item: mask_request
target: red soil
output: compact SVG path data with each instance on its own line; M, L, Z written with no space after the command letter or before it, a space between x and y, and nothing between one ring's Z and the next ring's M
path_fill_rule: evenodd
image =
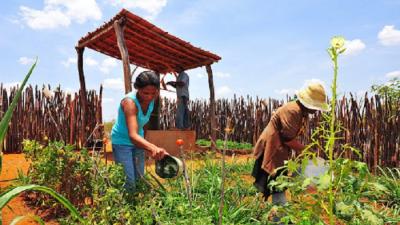
M3 162L2 171L0 175L0 185L1 193L8 186L12 183L12 180L18 177L18 170L21 170L25 175L29 167L30 162L26 161L23 154L4 154L3 157ZM15 217L23 215L35 215L35 210L30 208L26 206L22 198L23 197L18 196L9 202L6 207L3 208L2 213L2 219L3 224L7 225L11 223ZM30 219L25 219L18 223L18 225L33 225L38 223ZM59 224L53 221L50 221L45 224Z

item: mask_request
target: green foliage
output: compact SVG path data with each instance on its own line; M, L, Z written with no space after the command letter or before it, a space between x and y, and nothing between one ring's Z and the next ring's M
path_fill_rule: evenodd
M400 79L398 78L394 78L385 84L377 84L372 86L371 89L371 90L377 94L383 96L387 96L396 99L400 99Z
M245 142L243 142L227 141L227 149L232 150L252 150L253 147L252 144ZM202 147L210 147L211 145L211 141L204 139L198 139L196 142L196 144ZM218 149L223 149L224 147L224 140L219 139L215 141Z
M301 173L297 176L282 176L270 185L281 189L287 188L292 198L285 206L276 206L276 210L282 222L290 221L296 224L323 224L323 216L329 219L329 224L343 223L352 225L371 224L395 224L400 222L399 209L394 205L398 204L399 177L398 170L383 171L381 176L375 177L371 175L365 163L342 158L342 154L347 150L359 154L358 150L347 145L339 146L335 143L342 128L337 122L335 113L337 96L338 56L344 52L344 39L340 37L334 37L331 42L331 46L328 51L334 66L334 74L332 84L331 111L323 116L324 120L311 136L312 143L308 145L301 155L294 159L289 160L284 167L290 174L295 174L299 167L303 172L309 160L315 161L315 153L310 149L320 149L327 157L327 163L329 170L318 177L310 178ZM384 203L383 210L373 206L374 203L380 203ZM314 188L314 192L306 192L310 186ZM338 153L334 158L334 152Z
M186 193L183 177L172 179L164 180L163 185L168 192L161 194L154 189L161 189L152 177L145 176L146 182L140 182L136 194L127 193L123 187L125 178L122 167L116 164L106 165L100 160L95 157L87 157L89 176L85 177L90 183L90 203L81 207L81 212L89 224L153 224L157 221L163 224L217 224L220 196L221 172L219 163L212 159L215 155L209 154L203 159L204 163L200 168L188 173L191 179L193 198L193 205L191 209ZM251 171L255 160L249 160L243 163L235 162L226 164L226 176L225 202L223 210L223 224L268 224L270 214L275 211L282 216L282 221L291 221L297 224L323 224L322 216L326 211L326 204L329 200L327 193L326 183L322 182L318 179L308 179L301 175L294 177L280 177L281 185L289 189L292 199L287 205L279 207L272 207L269 202L264 202L261 197L246 178ZM344 159L334 160L333 169L334 173L335 199L334 214L336 219L348 224L371 224L394 223L398 220L395 215L395 209L378 210L371 207L370 203L361 200L378 198L377 192L371 184L378 181L369 172L365 163ZM30 141L25 141L25 146L29 146L30 150L25 153L30 157L38 156L38 151L51 158L50 148ZM61 219L60 224L80 224L79 220L71 217ZM309 185L321 186L314 194L304 193ZM78 159L80 153L72 151L67 151L62 154ZM44 181L50 176L38 176L33 170L29 176ZM52 162L51 168L57 171L57 161L38 160L45 162L47 166ZM295 168L304 164L305 159L291 162ZM57 177L59 172L53 173L48 170L40 170L44 173L50 173ZM49 143L49 146L57 146L57 143ZM57 183L57 178L49 183ZM381 188L384 195L386 188ZM64 145L57 148L66 149Z
M31 67L28 73L25 77L13 100L0 122L0 173L2 169L2 163L3 147L4 139L8 129L9 123L11 120L13 112L16 106L23 90L26 84L36 65L37 59L34 64Z
M191 174L192 181L193 205L193 213L192 218L188 212L190 209L188 200L185 194L183 183L181 179L172 180L167 182L166 187L169 191L166 197L158 197L157 199L162 207L158 211L159 217L163 224L190 224L193 218L193 224L213 224L217 223L219 214L218 214L220 199L221 170L218 163L207 158L206 157L204 166ZM226 180L227 184L225 188L225 202L223 210L223 224L261 224L261 220L265 222L264 213L269 210L270 205L261 200L252 185L239 178L240 174L243 174L243 170L251 167L254 161L250 161L242 164L229 164L226 168ZM248 169L245 174L251 173Z
M92 190L89 177L90 177L92 169L92 161L87 151L83 150L78 154L73 150L75 146L65 145L61 142L51 142L46 145L42 145L35 141L24 140L23 144L24 146L23 152L25 153L25 157L32 162L29 171L28 170L29 176L26 178L21 177L20 182L24 181L25 183L33 183L50 187L64 195L75 205L82 206L86 197L91 197ZM40 205L49 205L54 204L53 199L39 195L35 201L40 202Z
M371 192L371 198L383 204L388 207L394 207L400 209L400 168L384 168L378 167L380 176L377 176L370 186Z
M8 190L0 194L0 209L3 209L7 204L10 201L22 192L29 190L34 190L49 194L51 196L54 198L70 211L72 216L76 219L80 221L83 225L85 222L80 215L75 207L67 200L61 195L49 188L41 186L35 185L27 185L25 186L19 186ZM0 173L2 168L2 156L3 144L5 136L7 132L9 123L12 117L13 111L17 104L23 90L26 84L36 65L37 59L31 67L27 75L26 75L11 104L4 115L0 123ZM16 218L12 221L12 225L17 223L25 217L21 216ZM42 220L36 216L31 216L41 224ZM1 216L0 217L0 224L2 223Z
M220 196L221 171L218 163L206 156L204 160L205 165L189 174L192 181L193 205L191 209L185 190L183 177L166 180L162 183L168 191L163 195L153 190L159 187L151 177L145 176L146 182L140 183L136 194L129 194L122 188L124 179L122 167L112 164L107 166L101 163L96 163L97 173L96 178L92 180L93 190L93 203L89 206L82 209L82 213L86 215L86 219L92 224L153 224L157 222L173 225L178 224L215 224L218 219L218 212ZM225 204L223 211L223 224L265 224L269 215L264 213L270 209L270 204L263 201L251 185L238 177L244 174L249 174L254 161L250 160L245 163L228 164L226 168L227 172L227 182ZM74 224L73 218L62 219L61 224Z
M85 222L75 207L66 199L61 195L56 192L50 188L42 186L36 185L27 185L25 186L21 186L14 188L2 193L0 197L0 209L3 209L7 203L13 199L15 197L22 192L29 190L34 190L46 193L52 196L53 197L71 212L71 215L77 219L82 223L84 223Z

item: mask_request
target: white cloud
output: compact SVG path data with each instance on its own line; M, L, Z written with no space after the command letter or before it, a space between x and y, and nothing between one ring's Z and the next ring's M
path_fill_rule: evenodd
M86 65L90 66L94 66L98 65L98 62L92 58L90 57L86 57L84 61Z
M386 25L388 26L384 26L384 28L379 32L378 37L379 40L382 45L389 46L396 45L400 45L400 30L396 30L394 26L392 25Z
M366 45L359 39L356 39L352 40L346 40L345 45L346 51L345 49L344 55L355 55L359 53L364 49L365 49Z
M103 81L103 87L106 89L120 90L124 90L124 83L122 79L120 78L108 78Z
M390 79L397 78L399 78L400 80L400 70L396 71L393 71L386 74L385 76Z
M34 63L35 61L35 59L26 57L20 57L18 61L19 63L23 65L28 65L29 63L29 65Z
M112 68L116 67L117 65L117 60L114 58L107 58L103 60L99 68L101 72L105 74L109 74Z
M70 25L71 22L69 18L59 10L54 10L46 9L42 11L33 9L24 6L20 6L20 10L23 18L22 18L25 23L30 27L33 29L51 29L56 28L60 26L66 27Z
M220 86L222 87L218 87L216 91L216 93L217 97L221 98L224 97L228 97L232 92L231 88L227 86Z
M101 19L102 14L100 9L95 0L67 0L69 1L61 0L44 0L44 8L41 10L33 9L29 7L25 6L20 6L20 15L22 16L22 20L30 27L33 29L52 29L60 27L68 27L71 23L73 21L81 24L85 22L90 19L94 19L97 20Z
M75 64L77 63L77 59L73 57L70 57L66 60L61 62L61 64L68 68L71 64Z
M147 17L148 19L152 19L156 17L162 10L166 5L167 4L167 0L108 0L108 2L112 5L116 7L120 7L129 9L137 8L143 10L149 14Z

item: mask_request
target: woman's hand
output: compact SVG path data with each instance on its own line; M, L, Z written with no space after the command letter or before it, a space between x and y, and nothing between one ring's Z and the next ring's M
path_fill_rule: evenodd
M156 160L159 160L163 158L164 156L169 154L164 148L156 147L152 149L151 153L151 157Z

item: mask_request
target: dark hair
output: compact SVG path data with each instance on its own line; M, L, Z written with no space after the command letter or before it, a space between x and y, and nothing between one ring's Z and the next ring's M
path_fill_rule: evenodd
M151 71L143 71L137 76L135 81L134 84L134 88L137 89L143 88L149 85L155 86L158 90L160 86L159 76L155 72Z

